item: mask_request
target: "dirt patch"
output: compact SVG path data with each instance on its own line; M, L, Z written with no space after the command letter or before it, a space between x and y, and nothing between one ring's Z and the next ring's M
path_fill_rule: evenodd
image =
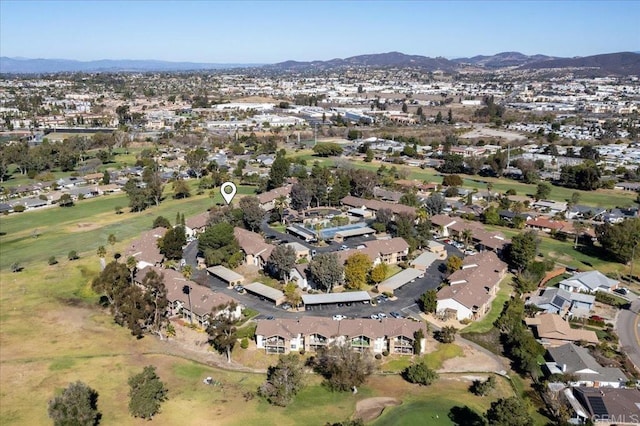
M79 223L74 226L68 228L70 232L83 232L93 230L99 228L99 225L98 225L94 223L89 223L83 222L85 223Z
M360 418L366 423L378 418L386 407L391 406L399 406L402 402L396 398L386 397L375 397L362 400L356 403L356 407L355 418Z
M493 357L471 345L459 339L455 343L463 349L464 356L449 359L444 361L442 368L438 371L447 373L460 372L492 372L504 370L504 366L497 360Z

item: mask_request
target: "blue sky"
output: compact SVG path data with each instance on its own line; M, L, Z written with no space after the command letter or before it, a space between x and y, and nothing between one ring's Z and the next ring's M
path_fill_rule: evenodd
M14 57L75 59L80 60L111 59L141 59L225 63L273 63L291 59L299 60L326 59L392 51L429 56L443 56L449 58L514 51L530 54L540 53L558 56L580 56L621 51L640 51L640 1L634 1L385 1L181 1L31 1L0 0L0 55Z

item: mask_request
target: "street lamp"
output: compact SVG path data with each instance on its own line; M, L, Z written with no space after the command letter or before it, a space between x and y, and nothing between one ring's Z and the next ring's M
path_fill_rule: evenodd
M182 289L182 292L188 296L189 307L189 311L190 315L189 316L190 324L192 324L192 316L193 318L192 307L191 302L190 293L192 289L189 285L184 285Z

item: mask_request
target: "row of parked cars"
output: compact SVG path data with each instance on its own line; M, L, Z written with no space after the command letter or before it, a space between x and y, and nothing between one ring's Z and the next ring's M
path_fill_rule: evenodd
M369 317L364 317L366 318L370 318L376 320L380 320L388 318L387 314L382 312L378 313L371 314ZM332 317L334 321L340 321L349 318L346 316L341 314L337 314ZM390 316L394 318L404 318L404 316L397 312L390 312L389 315Z

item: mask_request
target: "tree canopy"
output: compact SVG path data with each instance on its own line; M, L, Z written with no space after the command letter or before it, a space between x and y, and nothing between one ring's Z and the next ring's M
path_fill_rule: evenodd
M335 391L349 391L355 386L359 386L374 372L374 364L370 353L366 352L361 353L353 350L349 344L332 344L321 349L315 359L313 364L316 371L324 377L326 385L331 389Z
M531 261L535 258L537 251L538 239L536 234L533 230L527 232L521 233L513 237L511 243L507 248L506 253L506 257L511 267L519 271L524 270Z
M167 390L157 374L154 366L149 365L145 367L141 373L131 376L128 381L130 388L129 395L130 399L129 404L129 411L135 417L139 417L145 419L150 419L159 412L161 403L167 400Z
M267 269L275 278L284 280L286 285L288 281L290 272L294 266L296 261L296 254L294 249L288 245L278 245L273 250L267 263Z
M491 406L486 413L486 418L491 426L533 426L534 422L528 411L528 407L526 403L518 397L514 396L509 398L501 398L491 403Z
M301 390L304 385L304 375L303 366L301 361L299 355L292 353L280 356L276 365L268 368L266 381L259 388L258 393L266 399L269 403L283 407L289 404L297 393Z
M372 262L366 254L360 252L356 252L347 258L344 268L345 280L345 287L352 289L363 289L367 282L367 274L371 268Z
M101 415L97 408L98 392L91 388L80 380L71 384L63 390L62 394L55 397L49 401L48 410L48 414L55 426L67 426L71 425L86 426L92 426L97 425L100 419Z
M314 259L310 262L309 269L312 280L322 289L329 293L335 285L342 283L344 269L336 253L320 253L313 258Z

